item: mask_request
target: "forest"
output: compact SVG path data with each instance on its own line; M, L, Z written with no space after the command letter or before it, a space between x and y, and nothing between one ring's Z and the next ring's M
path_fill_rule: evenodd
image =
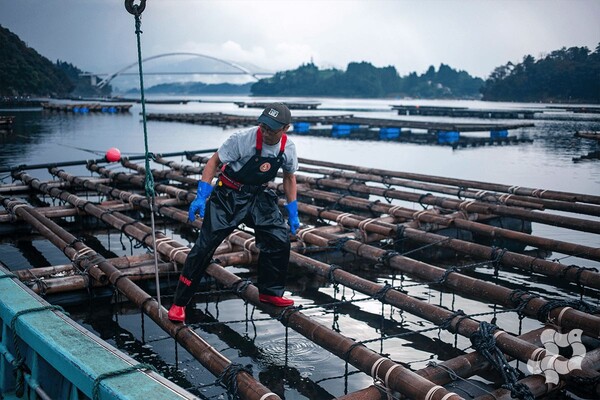
M481 90L483 100L496 101L589 103L600 103L600 42L593 53L586 47L574 47L557 50L537 60L531 55L525 56L522 62L517 64L509 63L495 68Z
M464 71L457 71L442 63L437 70L432 65L425 73L418 75L415 71L404 77L400 77L395 67L391 66L379 68L365 61L349 63L346 70L331 69L319 70L315 64L311 63L305 64L294 70L275 73L273 77L260 80L251 87L252 94L258 96L324 96L374 98L400 98L405 97L430 99L437 98L480 98L479 90L483 84L483 80L479 78L474 78Z

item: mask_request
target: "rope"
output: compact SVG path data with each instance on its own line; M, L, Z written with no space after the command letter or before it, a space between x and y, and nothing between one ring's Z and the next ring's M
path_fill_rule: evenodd
M228 399L232 400L235 399L239 399L237 377L238 373L244 371L251 375L252 375L252 366L253 365L249 364L245 366L236 363L232 363L227 367L223 371L217 378L217 382L223 386L227 389Z
M93 400L100 400L100 385L102 381L109 378L126 374L139 370L145 369L150 370L157 372L157 371L152 365L141 363L129 367L114 371L101 374L94 380L93 387L92 396Z
M534 400L535 396L530 391L526 385L518 381L518 377L517 370L509 364L501 350L496 345L496 339L493 332L499 328L494 325L484 321L480 323L478 331L474 332L470 337L473 347L484 356L489 363L501 374L504 381L502 387L510 391L512 397L527 400Z
M154 154L150 153L148 149L148 139L146 117L145 99L142 62L141 45L141 14L145 8L145 0L141 1L140 5L133 5L133 0L125 0L125 6L127 11L134 15L135 22L137 45L138 64L141 100L143 129L144 133L145 169L145 193L148 200L150 210L152 237L155 250L156 248L155 221L154 218L155 193L154 188L154 180L152 172L150 168L150 158L155 159ZM161 317L162 312L160 288L160 282L158 268L158 256L157 251L154 251L155 271L155 279L158 305L159 317Z

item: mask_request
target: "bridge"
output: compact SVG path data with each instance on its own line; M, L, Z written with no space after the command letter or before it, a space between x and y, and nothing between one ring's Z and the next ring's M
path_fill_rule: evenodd
M143 63L149 61L167 57L188 56L197 57L217 62L233 69L233 71L205 71L183 72L144 72L144 75L246 75L251 77L256 80L260 80L259 76L268 77L274 74L271 72L253 72L246 68L236 63L215 57L199 53L191 52L171 52L152 56L142 59ZM89 76L93 85L99 88L102 88L110 83L114 79L119 76L126 75L137 75L139 72L126 72L129 70L138 66L138 61L136 61L115 72L108 74L102 74L84 73L79 76ZM101 76L105 76L103 79L99 80Z

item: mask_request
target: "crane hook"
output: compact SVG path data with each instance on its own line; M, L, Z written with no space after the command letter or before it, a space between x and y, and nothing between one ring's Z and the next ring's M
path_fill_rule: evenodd
M131 14L135 16L139 16L144 11L146 4L146 0L140 0L140 4L138 5L134 5L134 0L125 0L124 2L126 10Z

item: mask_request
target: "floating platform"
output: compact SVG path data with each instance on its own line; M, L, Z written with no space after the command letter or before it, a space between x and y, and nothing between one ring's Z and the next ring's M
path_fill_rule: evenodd
M288 107L289 109L302 110L314 110L318 108L321 104L320 102L312 102L308 101L304 102L288 102L284 102ZM243 108L265 108L270 102L234 102L238 107Z
M372 128L398 128L421 129L430 132L448 131L471 132L501 131L526 127L534 127L533 123L490 124L434 122L403 120L357 117L352 114L342 115L310 116L292 117L292 124L305 123L316 125L330 124L362 126ZM250 126L256 124L256 117L242 116L217 112L215 113L172 114L163 114L151 113L146 116L148 120L175 122L180 122L227 127L228 126Z
M600 141L600 131L578 131L573 135L576 137L593 140Z
M85 103L42 103L42 108L45 110L59 112L63 112L86 113L91 112L114 113L127 113L133 105L129 104L115 104Z
M12 131L12 129L15 117L13 116L0 116L0 132L8 132Z
M391 108L397 111L399 115L444 116L452 117L475 118L500 119L533 119L537 111L529 109L513 109L509 110L501 109L475 109L464 107L421 106L417 105L395 105Z
M575 113L598 114L600 114L600 106L547 106L547 108L555 110L563 110Z
M205 368L215 378L214 383L202 381L201 389L222 384L233 398L273 400L293 397L382 399L381 386L372 384L374 379L385 384L384 391L398 398L460 400L464 392L455 384L455 372L463 382L491 382L482 386L469 386L468 392L499 398L511 398L504 377L511 374L510 385L534 398L562 390L593 399L600 390L600 318L597 307L600 290L600 272L584 263L600 261L600 247L582 244L580 238L600 238L600 196L374 168L301 158L296 176L301 227L292 238L289 288L300 307L279 308L260 302L253 280L259 252L252 230L236 230L220 246L206 271L215 295L227 300L215 317L201 319L199 308L189 313L187 324L173 324L165 316L171 297L163 292L161 309L150 284L158 273L161 283L175 282L191 248L180 242L184 229L200 229L202 220L189 221L187 209L196 196L198 179L215 149L154 155L147 166L124 158L119 165L97 160L10 167L15 183L0 193L0 222L6 229L2 240L19 240L12 227L27 227L36 240L66 256L68 263L24 269L22 260L0 273L0 317L3 323L0 373L1 386L11 396L16 387L13 371L34 377L30 387L48 394L57 389L56 380L68 376L72 366L52 361L54 352L81 352L77 342L92 334L62 330L67 317L57 310L37 310L41 302L25 292L29 290L48 300L58 293L79 293L85 303L97 288L115 288L134 311L145 314L153 321L145 328L155 333L160 329L186 350L185 372ZM347 377L349 367L365 381L364 387L332 394L317 381L287 363L287 348L304 339L334 360L326 360ZM552 354L545 345L549 336L561 344L570 330L580 336L574 351L584 350L583 367L561 372L558 384L548 385L542 372L516 371L510 361L541 363L545 356L566 365L568 357ZM102 398L137 398L138 392L150 390L151 373L136 370L101 382ZM95 354L95 345L86 343L84 347L93 346L85 360L68 362L94 368L85 378L69 380L68 393L80 391L90 398L90 384L107 372L123 369ZM82 239L78 234L84 220L87 233L93 220L98 223L97 235L109 229L129 239L131 250L140 249L137 255L129 255L126 246L113 258L101 243ZM272 335L264 320L281 325L285 344L278 354L247 334L253 329L255 339ZM268 184L285 210L282 176ZM562 228L558 237L538 236L534 225ZM151 200L144 193L147 172L153 174L155 195ZM74 176L65 166L85 166L93 176ZM32 174L37 168L47 168L54 180L42 181ZM109 385L127 381L120 395L108 396ZM265 368L258 374L241 367L251 359ZM52 378L46 380L33 373L51 364ZM19 348L28 351L27 364L14 363ZM32 264L38 253L32 245L22 256ZM553 252L573 257L568 264L548 257ZM148 220L153 211L162 231L153 230ZM267 378L282 368L285 376L274 381ZM176 348L166 358L177 364ZM349 322L336 324L340 312ZM213 338L218 345L210 345L202 336ZM158 354L149 361L162 362ZM232 361L217 349L225 349Z

